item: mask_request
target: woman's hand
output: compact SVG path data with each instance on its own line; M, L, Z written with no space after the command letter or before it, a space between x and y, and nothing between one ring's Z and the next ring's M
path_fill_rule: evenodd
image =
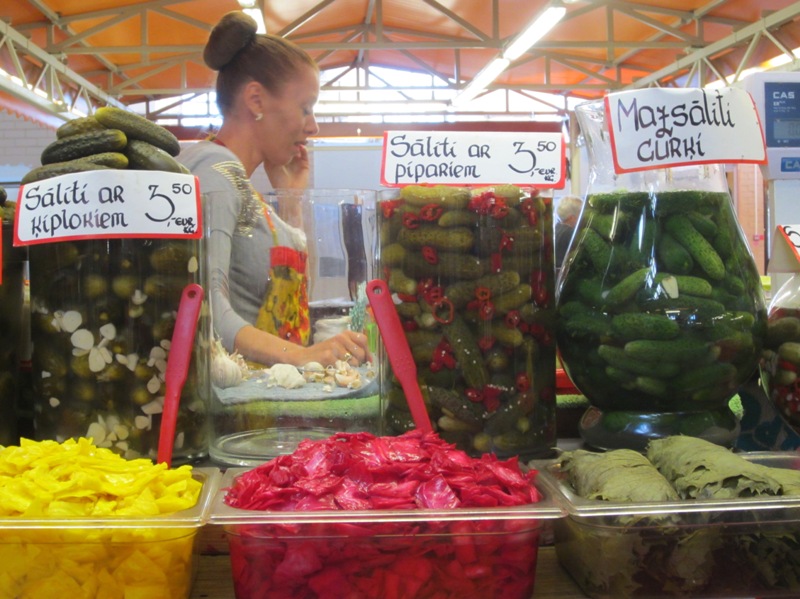
M274 189L298 189L303 190L308 187L310 176L310 165L307 147L301 144L299 151L289 163L285 165L272 166L264 163L264 169L269 179L270 183Z
M283 363L301 367L311 362L317 362L325 366L333 365L336 361L343 360L354 366L373 360L368 345L368 339L366 335L347 330L311 346L304 346L292 343L248 325L238 331L235 342L235 349L246 359L266 365Z
M342 332L319 343L307 347L291 346L286 353L287 360L298 366L302 366L310 362L318 362L324 366L332 365L339 360L348 362L351 366L356 366L372 360L372 356L368 347L368 339L366 335L347 330Z

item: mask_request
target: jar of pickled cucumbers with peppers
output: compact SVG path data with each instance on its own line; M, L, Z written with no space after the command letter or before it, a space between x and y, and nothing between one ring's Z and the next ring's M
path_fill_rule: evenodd
M417 368L418 379L433 426L441 436L472 455L491 453L501 456L545 457L555 445L555 387L554 276L551 199L535 190L508 185L479 188L409 185L387 193L379 202L379 266L391 292ZM386 434L399 434L414 426L400 383L389 373L384 385Z
M184 286L199 282L200 241L191 239L122 239L70 240L30 246L32 366L35 435L39 440L84 437L127 458L156 457L165 390L165 373L178 308ZM189 461L204 456L207 450L206 417L206 353L197 342L180 400L172 463Z
M769 306L767 332L762 355L761 370L761 379L768 397L784 418L796 431L800 431L800 273L794 273L784 282L776 293Z

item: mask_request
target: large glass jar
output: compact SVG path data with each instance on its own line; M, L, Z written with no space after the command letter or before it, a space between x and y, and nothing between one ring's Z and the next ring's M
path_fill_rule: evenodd
M761 372L762 383L769 398L790 426L800 432L800 363L800 273L795 273L779 288L770 304L768 312L768 328L764 348Z
M703 165L615 174L603 101L578 105L577 116L590 159L589 190L558 284L558 344L566 372L591 404L579 427L585 442L600 448L628 447L642 449L650 439L673 434L698 436L729 446L737 437L740 425L727 404L740 386L757 370L766 330L766 312L759 274L748 245L735 216L723 169L720 165Z
M72 437L91 437L97 446L106 447L126 457L156 457L164 397L166 365L182 291L187 284L200 282L200 241L180 239L93 239L48 243L30 246L32 366L35 438L61 440ZM181 396L172 462L179 463L203 457L207 452L206 404L207 400L207 353L197 346Z
M9 201L4 208L9 212L7 217L3 207L0 207L0 221L2 221L2 282L0 286L0 329L3 333L0 337L0 416L0 445L10 445L19 443L18 414L18 407L20 395L20 374L21 352L25 335L23 309L24 270L27 253L26 248L13 248L13 210Z
M471 454L493 453L499 456L546 457L555 445L555 300L551 199L535 190L506 185L484 188L411 185L387 192L378 209L381 269L390 290L417 368L418 379L433 426L440 436ZM390 434L401 433L415 426L400 384L389 372L384 390L386 431Z
M298 368L288 364L262 364L246 361L236 352L226 351L218 328L211 326L209 352L210 368L210 429L209 454L215 462L232 465L253 466L280 455L291 453L302 440L325 438L337 432L365 432L379 434L381 422L377 333L367 308L366 283L374 277L376 249L376 194L375 190L319 189L304 190L280 189L265 197L272 223L281 231L290 234L295 247L306 255L305 264L289 268L265 257L252 267L266 270L263 296L298 288L297 297L303 296L302 285L292 288L288 282L304 280L308 303L308 340L293 340L301 344L317 343L347 328L367 334L374 359L359 365L310 363ZM221 296L214 292L224 278L211 262L209 266L209 294L211 314L220 309L215 303ZM214 227L212 207L206 202L206 227ZM265 300L263 311L273 314L274 310ZM254 245L252 238L240 239L243 245ZM207 231L208 242L213 246L213 232Z

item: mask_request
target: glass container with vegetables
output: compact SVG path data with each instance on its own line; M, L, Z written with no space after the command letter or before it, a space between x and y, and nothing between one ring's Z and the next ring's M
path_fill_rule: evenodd
M605 104L601 101L578 105L577 115L590 160L590 179L584 207L558 282L558 344L564 366L574 384L592 403L579 424L582 437L591 445L602 448L627 447L641 450L649 439L672 434L694 435L730 445L736 439L740 425L727 404L738 388L757 370L766 328L766 312L760 278L746 240L736 220L722 165L705 163L617 172Z
M0 422L0 445L6 445L18 442L19 429L17 425L20 384L20 365L22 345L25 336L23 309L25 266L27 251L23 248L12 247L15 202L6 200L5 190L0 186L0 216L2 248L0 252L2 256L2 276L0 282L0 303L3 307L0 317L0 328L3 332L0 342L0 413L4 414Z
M199 242L195 240L160 240L118 239L69 241L31 246L30 250L34 389L36 401L35 428L38 439L63 439L79 436L91 437L100 447L108 447L127 457L155 457L163 405L166 365L179 302L184 286L199 280ZM207 358L198 348L191 363L190 372L182 392L174 461L198 458L206 453L206 428L202 362Z
M265 460L291 452L301 440L325 438L336 432L380 432L381 416L377 331L368 309L365 288L375 269L376 205L374 190L322 189L299 190L279 189L261 199L252 198L259 211L269 215L268 225L275 228L265 243L271 259L260 259L263 250L252 233L237 235L237 241L248 255L258 257L252 268L270 268L262 287L252 296L266 299L252 316L257 327L283 338L287 345L311 346L346 329L368 336L371 355L360 364L346 357L328 365L313 361L301 364L275 362L270 364L247 360L226 342L223 323L214 317L225 312L224 297L214 291L218 285L234 285L210 249L208 254L210 325L210 426L209 455L217 462L242 466L262 464ZM215 244L213 201L204 203L209 249Z
M476 188L435 185L406 185L379 202L380 263L417 366L417 374L433 425L441 436L471 454L492 453L502 456L545 456L555 444L555 396L554 279L551 199L537 190L510 185ZM414 426L400 383L390 375L384 392L386 431L400 434Z
M768 326L761 367L762 383L769 398L786 421L796 430L800 431L800 380L797 375L800 370L800 273L796 272L779 288L770 304L768 312Z
M199 196L195 181L174 158L181 148L172 133L138 115L108 106L91 116L64 124L41 154L42 166L32 169L22 180L15 242L29 245L30 271L32 362L35 437L40 440L85 437L125 457L155 457L164 399L166 365L182 290L190 283L201 283L201 220ZM202 457L206 452L206 352L196 350L180 403L173 463Z

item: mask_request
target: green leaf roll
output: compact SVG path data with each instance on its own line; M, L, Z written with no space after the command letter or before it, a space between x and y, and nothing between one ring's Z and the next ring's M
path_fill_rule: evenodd
M771 473L771 469L747 460L724 447L702 439L688 436L672 436L650 441L647 448L647 457L652 463L676 489L681 498L687 499L694 498L732 499L765 495L778 495L782 493L781 483Z
M561 460L561 468L578 495L588 499L597 499L614 502L667 501L679 500L678 495L669 483L641 453L626 448L601 453L579 450L565 453Z

